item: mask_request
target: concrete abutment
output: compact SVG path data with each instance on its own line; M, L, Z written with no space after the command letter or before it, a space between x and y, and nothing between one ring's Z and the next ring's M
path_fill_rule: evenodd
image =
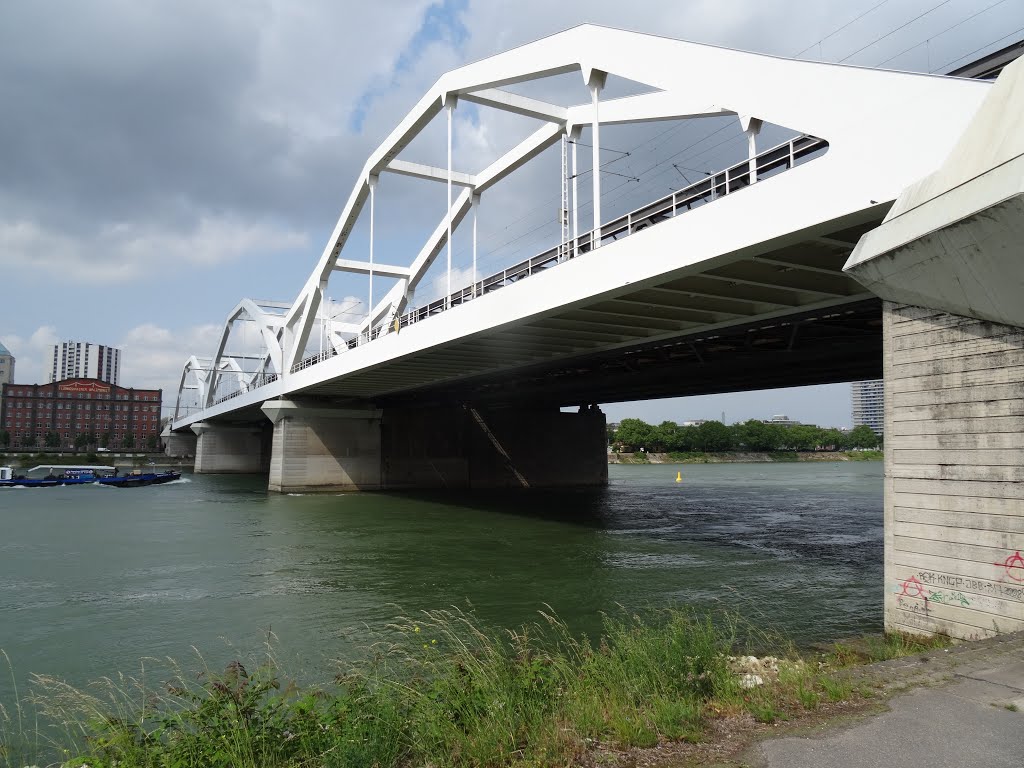
M1024 345L1024 329L920 307L886 301L883 310L885 398L885 623L887 630L929 634L942 633L966 640L1024 629Z

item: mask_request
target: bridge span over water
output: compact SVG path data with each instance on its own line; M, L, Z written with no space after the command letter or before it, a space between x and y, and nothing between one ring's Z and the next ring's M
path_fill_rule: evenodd
M1024 335L1024 201L1024 71L1017 62L991 82L791 60L590 26L582 26L446 73L367 160L319 260L294 302L242 299L227 318L218 348L185 363L170 443L196 439L197 471L265 471L273 491L605 484L605 420L596 403L874 378L886 379L886 616L889 626L965 637L1024 627ZM590 168L601 169L601 128L654 121L728 120L744 137L742 154L680 188L602 217L604 173L580 173L578 147L590 148ZM554 159L561 161L560 233L545 248L499 268L477 269L477 216L515 172ZM421 180L423 207L446 199L443 215L410 260L374 251L378 202L393 175ZM453 117L466 105L532 119L536 129L509 151L481 169L453 165ZM370 309L353 321L339 322L327 294L332 275L365 275ZM588 100L566 104L525 95L523 86L569 76ZM444 168L415 159L435 122L448 129ZM459 228L471 229L472 270L452 270L452 241ZM240 354L231 348L241 324L258 327L260 343ZM440 276L440 296L421 304L415 299L431 275ZM601 100L615 82L632 84L630 93Z

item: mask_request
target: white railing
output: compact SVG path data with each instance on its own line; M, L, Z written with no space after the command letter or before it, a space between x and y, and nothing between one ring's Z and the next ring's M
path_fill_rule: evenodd
M597 229L581 234L568 248L568 258L575 258L592 250L592 243L596 234L602 244L620 239L733 193L751 185L751 164L756 168L754 184L791 169L828 149L827 140L808 135L801 135L758 154L751 160L747 159L601 225ZM555 266L565 260L565 244L560 244L535 256L479 280L474 284L408 312L398 318L399 328L404 328ZM334 348L305 358L292 366L291 372L297 372L335 356ZM348 341L346 346L351 349L376 339L390 329L385 326L377 326L373 330Z

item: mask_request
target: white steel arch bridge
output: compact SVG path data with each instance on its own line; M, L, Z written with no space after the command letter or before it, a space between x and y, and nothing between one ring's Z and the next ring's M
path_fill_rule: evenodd
M933 170L964 130L991 87L985 82L794 60L585 25L445 73L366 161L329 240L298 296L291 303L242 299L228 316L216 349L188 359L183 369L172 428L181 431L198 422L249 418L266 401L298 394L342 402L376 402L450 389L466 400L480 395L529 380L531 396L562 404L858 378L880 373L880 301L842 270L859 237L879 224L902 189ZM602 218L601 173L590 173L591 218L580 219L575 140L588 131L594 168L600 168L601 127L669 120L693 121L731 116L746 136L746 154L698 181L609 220ZM548 249L497 271L476 271L476 212L491 190L561 141L562 145L562 237ZM446 210L409 264L396 264L374 252L375 208L380 177L393 174L424 180L424 206L446 197ZM596 385L612 359L634 367L651 355L702 362L718 348L797 347L806 342L816 351L783 376L737 364L733 373L702 377L703 384L669 382L656 366L642 383ZM532 134L485 168L452 167L452 118L460 103L530 118L538 125ZM337 322L324 307L327 282L337 272L369 277L369 310L351 322ZM579 72L590 101L566 105L523 95L519 86ZM447 166L439 167L405 158L433 120L447 122ZM468 285L451 285L452 234L469 223L473 226L474 265ZM413 308L410 298L443 253L448 281L438 300ZM258 328L258 341L241 354L228 353L228 342L242 323ZM637 83L645 92L601 101L609 77ZM757 138L764 124L784 128L787 139L767 146ZM354 252L352 233L359 222L368 223L369 248ZM391 282L384 295L373 296L374 278ZM818 353L824 354L818 374L808 368Z

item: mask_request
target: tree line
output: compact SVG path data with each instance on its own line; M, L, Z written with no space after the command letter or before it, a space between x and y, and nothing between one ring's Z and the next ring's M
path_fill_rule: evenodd
M73 445L76 450L94 450L97 446L103 448L140 449L144 447L151 452L155 451L159 444L159 438L155 435L148 436L144 445L140 443L137 447L135 436L131 433L126 434L120 441L115 441L112 433L108 432L97 435L93 433L78 433L72 442L64 441L57 432L51 430L46 432L40 439L33 435L26 435L13 441L16 447L32 448L41 445L48 448L69 448ZM0 430L0 448L7 448L11 446L12 436L8 430Z
M608 428L608 440L613 449L625 452L636 452L642 449L648 452L802 451L827 450L876 449L881 447L883 439L867 426L861 425L848 432L833 428L823 428L813 425L782 425L753 420L728 426L718 421L707 421L698 425L682 426L668 420L655 426L638 419L628 418L623 420L616 429Z

